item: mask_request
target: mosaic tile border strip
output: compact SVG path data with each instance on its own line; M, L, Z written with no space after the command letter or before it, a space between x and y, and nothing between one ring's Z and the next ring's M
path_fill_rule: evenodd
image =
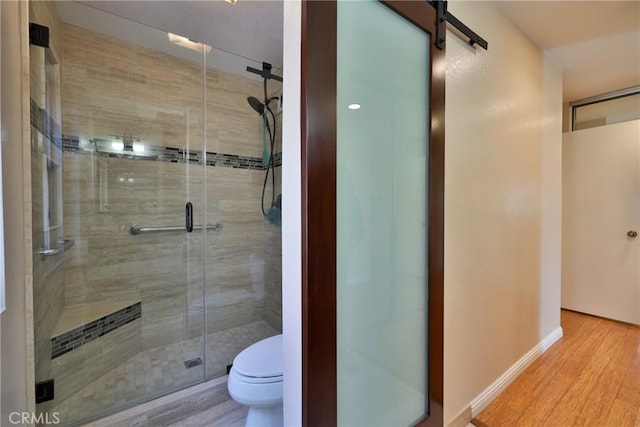
M49 115L47 111L39 106L32 97L30 99L30 120L31 126L37 130L47 139L60 148L62 144L62 127Z
M51 358L52 360L84 345L137 319L141 319L141 301L119 310L54 337L51 340Z
M109 157L124 158L134 160L161 161L175 163L180 163L203 164L203 155L202 151L196 150L188 150L180 148L157 146L145 144L145 149L144 154L138 154L131 151L113 152L96 149L96 144L105 142L100 140L96 142L92 141L89 145L81 145L79 137L75 136L62 135L62 148L64 152L88 155L96 155L104 157ZM266 166L260 157L254 157L212 152L206 152L206 166L227 167L240 169L261 170L266 170ZM282 153L274 153L274 164L276 168L282 166Z

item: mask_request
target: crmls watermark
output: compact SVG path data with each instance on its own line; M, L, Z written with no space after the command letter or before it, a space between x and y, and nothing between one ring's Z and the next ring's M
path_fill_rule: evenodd
M9 415L9 420L11 424L15 425L20 424L25 424L54 425L60 423L60 418L58 412L46 413L40 413L38 414L26 412L11 412Z

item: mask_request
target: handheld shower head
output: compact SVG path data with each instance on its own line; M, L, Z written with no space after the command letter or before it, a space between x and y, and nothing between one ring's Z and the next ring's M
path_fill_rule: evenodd
M249 104L257 113L261 115L264 114L264 110L265 108L264 104L254 97L248 97L247 100Z

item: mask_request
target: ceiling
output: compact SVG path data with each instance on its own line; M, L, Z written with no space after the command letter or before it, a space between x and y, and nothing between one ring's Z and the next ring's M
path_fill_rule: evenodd
M556 63L563 68L563 96L565 103L633 86L640 85L640 1L503 1L498 3L500 9Z
M565 102L576 100L640 84L640 1L496 1L497 6L556 63L563 69L563 95ZM176 33L234 54L237 69L245 58L258 62L266 61L281 69L282 65L282 52L283 0L239 0L235 6L220 0L190 1L107 1L87 0L85 9L98 9L168 32ZM127 22L102 24L102 31L118 38ZM106 19L97 17L90 23L79 14L73 18L75 25L99 27ZM63 20L70 22L69 14L61 13Z

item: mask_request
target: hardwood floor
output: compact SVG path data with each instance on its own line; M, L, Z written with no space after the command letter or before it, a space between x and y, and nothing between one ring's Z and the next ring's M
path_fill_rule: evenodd
M546 426L640 427L640 327L625 324L569 311L562 310L561 319L564 336L520 375L504 392L472 421L478 427Z

